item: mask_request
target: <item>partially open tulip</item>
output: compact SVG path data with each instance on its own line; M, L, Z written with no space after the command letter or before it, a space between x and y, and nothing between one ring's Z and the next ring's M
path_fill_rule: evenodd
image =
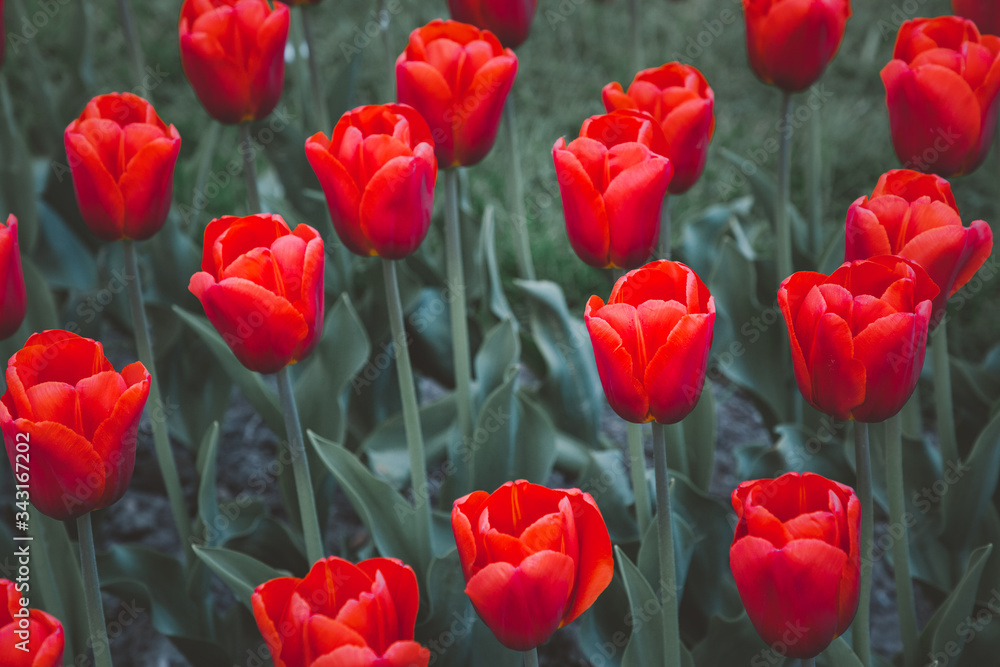
M577 489L555 490L521 480L507 483L491 494L479 490L455 501L451 521L467 586L465 590L480 617L502 644L514 650L527 651L544 643L557 629L570 623L588 609L610 583L614 568L610 537L602 516L592 496Z
M940 291L933 301L932 330L939 321L950 297L966 284L992 253L993 237L990 226L983 220L973 221L969 227L964 227L948 181L938 176L907 170L893 170L881 176L871 198L862 197L853 203L847 214L845 246L845 261L859 260L878 255L898 255L915 261L926 271Z
M643 264L655 249L659 236L662 203L673 174L672 162L663 156L667 151L665 138L659 126L650 115L633 110L622 110L605 115L591 117L584 122L579 137L568 144L560 137L553 146L553 158L563 204L563 210L570 244L581 259L589 265L599 268L634 268Z
M626 274L616 282L607 304L598 296L592 296L586 305L585 318L605 394L611 406L623 419L635 423L654 421L663 424L676 423L684 418L697 404L703 388L716 314L714 299L701 279L688 267L678 262L659 260Z
M0 598L4 603L0 608L0 663L7 667L62 667L65 641L63 629L59 620L42 610L28 608L31 590L27 582L19 584L0 578Z
M64 142L79 209L88 228L101 239L111 241L124 239L143 240L150 238L161 228L169 212L172 197L174 169L182 141L174 125L165 125L148 101L131 93L112 93L93 97L80 116L69 124L64 133Z
M850 0L742 0L747 30L746 42L749 61L754 73L763 81L789 93L805 90L819 79L839 49L851 11Z
M430 226L437 169L433 140L425 120L410 106L395 104L360 107L343 115L335 127L330 139L320 132L306 140L305 153L323 188L336 232L349 250L360 255L400 259L414 252L424 239Z
M682 194L695 184L704 169L709 145L715 129L714 104L714 93L701 73L694 67L673 61L653 69L647 69L636 74L626 93L617 81L606 85L602 92L605 109L610 112L620 109L635 109L649 113L661 127L666 144L665 157L669 158L674 171L668 187L668 194Z
M994 0L952 0L952 6L954 14L973 20L981 34L1000 35L1000 5Z
M201 302L208 318L243 365L259 373L274 373L307 357L315 347L322 333L324 312L324 253L322 239L313 227L301 223L292 232L280 215L263 214L244 217L225 216L210 222L205 231L202 270L191 277L189 289Z
M253 613L276 667L427 667L431 653L412 639L420 600L416 577L412 569L395 559L373 558L355 564L337 557L329 557L315 563L305 578L284 577L271 580L257 587L252 597Z
M284 81L284 55L289 27L290 12L288 6L277 0L183 0L179 24L181 61L183 69L199 100L211 116L222 123L233 124L263 119L271 113L279 101Z
M919 265L908 259L884 255L869 259L846 263L829 276L813 272L797 272L783 281L778 292L778 302L788 329L796 381L803 396L815 408L840 420L856 419L861 422L880 422L896 414L912 394L922 367L933 301L938 292L935 283Z
M1000 103L1000 37L981 34L972 21L955 16L944 16L931 19L916 19L903 23L898 33L892 60L880 72L885 87L892 142L896 153L905 168L937 173L947 177L970 173L978 167L986 156L994 135Z
M10 214L6 225L0 224L0 295L0 339L7 338L17 331L24 319L27 306L26 289L21 264L17 230L17 219Z
M483 159L493 146L506 99L517 73L518 61L512 50L503 46L493 33L459 21L444 21L439 19L411 32L407 46L396 62L397 98L399 102L412 106L424 116L431 130L438 162L441 168L474 165Z
M537 6L537 0L447 0L451 15L455 20L473 25L493 32L504 46L513 49L521 45L528 37Z
M138 424L149 393L150 375L140 362L128 364L119 374L105 356L100 343L66 331L53 330L31 335L22 349L10 358L6 374L7 390L0 401L0 422L11 467L19 483L28 483L31 503L42 513L59 520L74 519L88 512L110 506L123 496L132 477ZM25 442L30 452L27 474L23 477L25 462Z
M859 500L851 488L813 473L788 473L778 478L742 482L732 493L732 504L738 519L730 554L730 565L742 602L755 628L768 645L782 647L781 655L803 659L815 657L850 626L859 604L860 554L859 541L861 513Z

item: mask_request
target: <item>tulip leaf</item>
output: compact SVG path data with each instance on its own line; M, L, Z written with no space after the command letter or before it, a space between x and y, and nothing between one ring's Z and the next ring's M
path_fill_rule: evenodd
M31 156L23 135L17 125L8 90L6 81L1 81L0 86L0 117L0 154L3 158L0 162L0 208L3 212L0 222L6 224L8 212L18 217L19 244L23 253L32 254L38 235L38 201Z
M238 600L252 611L252 594L257 586L273 579L289 575L273 568L252 557L234 550L223 548L194 546L194 552L233 592Z
M579 640L581 648L593 664L605 667L621 667L621 655L629 640L629 627L626 622L630 617L628 597L623 584L620 568L616 568L611 583L594 603L576 622L579 626Z
M513 320L507 319L497 324L487 333L483 343L476 355L474 363L475 368L474 399L479 404L474 407L474 414L478 414L487 396L501 386L510 375L516 373L520 354L520 341L517 335L517 326Z
M427 587L430 597L430 604L422 609L415 631L415 639L430 650L432 664L444 667L463 667L472 663L470 652L472 648L472 627L481 622L464 592L465 581L457 551L454 547L447 553L432 560L426 574Z
M85 649L89 634L86 603L80 566L79 554L68 536L65 523L51 518L32 508L30 523L33 534L37 542L44 544L45 548L34 551L31 587L41 592L44 604L39 607L61 619L66 635L66 653L72 655L82 653ZM14 562L4 559L1 577L14 580L16 571L6 569L7 564ZM13 542L9 541L12 547L7 553L13 553Z
M707 380L700 399L692 411L681 423L688 466L686 473L699 488L707 492L709 488L714 467L716 439L716 407L711 382Z
M976 619L972 614L976 600L976 594L983 570L993 549L993 544L987 544L974 550L970 555L964 575L931 617L920 636L920 654L930 656L945 655L947 659L958 657L969 639L968 633Z
M944 483L943 489L932 485L931 492L942 499L943 516L941 541L963 551L967 547L986 509L990 505L1000 477L1000 413L988 423L977 439L968 457L961 463L949 462L944 467L942 479L934 480L936 484Z
M399 412L381 423L363 440L359 450L367 456L369 469L377 476L388 481L397 489L404 488L410 481L410 462L403 415ZM431 473L431 477L449 476L451 468L446 459L448 445L456 435L458 430L455 397L453 393L420 406L420 424L424 442L426 459L431 466L441 465L439 469Z
M839 637L833 640L827 649L823 651L817 659L817 665L823 665L826 667L864 667L862 663L851 647L843 637Z
M488 204L485 209L482 220L482 235L483 253L485 257L489 287L489 306L492 313L499 321L511 320L516 331L518 327L516 317L504 291L496 252L495 233L495 210L493 204Z
M196 465L199 474L198 503L198 515L203 524L205 532L205 545L214 547L218 545L216 522L219 515L219 504L217 494L216 476L217 464L217 453L219 438L219 422L214 422L203 438L198 453Z
M98 276L97 266L91 253L56 211L41 200L38 207L42 241L33 257L42 270L50 286L57 288L85 290L91 289L97 284ZM117 291L112 284L106 288L112 293L125 291L126 285L122 266L112 268L112 279L116 279ZM19 234L22 227L19 223Z
M697 665L742 665L775 667L784 663L784 657L767 647L754 628L747 614L741 609L739 615L732 618L714 615L709 618L707 630L704 637L692 650Z
M629 508L634 505L634 497L629 475L620 450L595 451L584 447L564 434L557 436L561 442L575 445L574 450L585 455L585 466L574 484L580 489L591 494L605 519L612 541L618 543L634 542L639 539L637 522Z
M735 210L741 209L748 211L753 198L746 197L726 204L717 204L709 206L684 225L682 234L683 242L683 255L685 263L700 276L707 276L711 274L717 254L717 248L731 227L731 222L736 216Z
M695 534L692 528L684 518L672 511L671 520L673 536L675 571L675 585L680 598L683 597L686 579L695 545ZM649 526L642 540L636 563L647 582L661 582L658 541L658 523L654 520Z

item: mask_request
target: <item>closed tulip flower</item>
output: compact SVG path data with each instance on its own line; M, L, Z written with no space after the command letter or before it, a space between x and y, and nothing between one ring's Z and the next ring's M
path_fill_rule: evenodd
M206 227L201 272L192 275L188 289L201 301L208 318L243 365L259 373L274 373L307 357L315 347L322 332L324 312L323 276L325 259L322 240L316 230L302 223L292 232L280 215L262 214L244 217L225 216L214 220Z
M861 422L880 422L896 414L913 392L923 363L933 298L939 293L934 282L920 266L913 261L894 256L879 256L870 259L846 263L829 276L812 272L798 272L783 281L778 292L778 302L788 328L796 380L801 393L813 407L840 420L856 419Z
M672 161L663 156L667 151L662 131L654 119L643 112L623 110L585 120L578 137L567 145L564 138L558 139L553 148L553 158L563 204L563 211L570 243L577 255L590 266L601 268L634 268L643 264L654 251L659 237L661 206L673 173Z
M514 650L527 651L544 643L557 629L570 623L590 607L611 582L614 566L609 533L599 510L591 496L577 489L555 490L521 480L507 483L491 494L479 490L455 501L451 521L467 586L465 590L480 617L502 644Z
M848 211L846 228L845 261L853 261L879 255L898 255L915 261L926 271L940 291L932 302L932 330L943 314L948 299L966 284L991 254L993 238L990 226L983 220L973 221L969 227L964 227L948 181L938 176L907 170L893 170L881 176L871 198L863 197L854 202Z
M179 24L181 61L184 71L198 98L209 114L221 123L235 124L263 119L273 111L279 101L284 81L284 55L289 27L290 14L287 5L277 0L183 0Z
M144 240L153 236L163 225L169 212L172 197L174 168L180 150L181 138L175 127L164 124L149 102L131 93L110 93L93 98L78 118L70 123L64 134L64 142L80 213L91 232L103 240L112 241L125 239Z
M852 488L812 473L788 473L778 478L742 482L732 493L732 504L738 519L730 554L730 564L740 597L754 627L768 645L782 645L788 658L814 658L850 626L859 605L860 553L859 540L861 516L860 503ZM794 629L794 640L789 640L789 630Z
M521 45L528 37L537 6L537 0L447 0L451 15L455 20L486 29L494 33L503 45L513 49Z
M0 288L0 339L6 338L14 334L19 328L25 317L27 304L25 283L22 270L17 231L17 219L10 214L6 225L0 224L0 274L2 281Z
M665 157L669 158L674 171L667 190L671 194L683 194L698 180L705 166L709 145L715 129L714 104L714 93L701 73L694 67L676 62L671 62L656 68L644 70L636 74L626 93L617 81L604 86L602 95L606 110L610 112L620 109L632 109L644 111L651 115L661 127L666 145Z
M131 479L134 466L137 427L149 393L150 375L142 364L136 361L117 373L105 356L100 343L66 331L54 330L31 335L22 349L10 359L6 373L7 390L0 401L0 421L9 460L19 483L28 483L31 503L42 513L59 520L75 519L88 512L110 506L123 496ZM30 458L26 459L22 449L27 442ZM25 463L29 466L29 474L21 477Z
M981 34L1000 35L1000 5L994 0L952 0L952 6L954 14L973 20Z
M586 305L585 320L593 345L599 373L607 399L617 414L627 421L638 423L653 421L663 424L678 423L696 406L703 388L716 313L714 299L698 276L688 267L678 262L660 260L628 273L616 282L607 304L598 296L592 296Z
M362 256L380 256L390 259L400 259L414 252L424 239L430 226L437 171L433 140L426 122L413 108L405 105L390 104L375 106L364 106L344 114L329 139L321 132L306 140L306 155L324 190L334 226L340 238L351 251Z
M410 33L408 45L396 62L397 98L399 102L412 106L425 118L431 130L438 162L442 168L474 165L486 156L494 144L505 102L517 73L518 61L512 50L503 48L494 34L469 24L438 19Z
M896 154L905 167L950 177L970 173L980 165L988 152L997 123L1000 87L1000 37L981 35L974 22L955 16L944 16L931 19L916 19L903 23L898 33L892 60L880 71L885 88L892 141Z
M286 577L271 580L257 587L252 597L253 613L276 667L427 667L431 653L412 639L420 600L416 577L412 569L395 559L373 558L354 564L335 556L315 562L305 579Z
M38 609L27 609L22 604L22 599L27 601L30 589L21 584L23 591L18 591L15 582L0 578L0 597L4 604L0 608L0 662L7 667L62 667L65 641L63 629L59 620L47 613Z

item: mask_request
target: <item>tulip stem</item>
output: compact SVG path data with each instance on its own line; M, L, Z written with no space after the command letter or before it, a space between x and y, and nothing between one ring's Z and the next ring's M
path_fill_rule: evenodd
M537 648L530 649L532 650L524 652L524 667L538 667L539 663L538 659Z
M423 544L418 545L418 550L425 559L424 566L429 565L432 553L431 512L427 481L425 452L417 397L412 367L409 355L407 334L405 329L395 260L382 259L383 271L387 300L387 304L400 388L405 429L410 461L414 508L418 525L417 535Z
M308 52L308 67L314 110L314 121L322 132L330 131L331 126L317 61L316 42L312 25L306 12L312 12L312 8L308 5L300 6L299 17L302 27L302 31Z
M676 585L675 563L672 526L670 506L666 434L663 424L652 422L657 509L658 541L664 645L664 664L670 666L680 666L680 640L678 618L678 593Z
M123 34L126 42L126 47L132 66L135 86L143 89L145 93L142 97L149 97L152 90L146 90L143 81L145 74L145 68L144 57L131 6L129 0L117 0L117 6Z
M671 237L672 231L672 199L668 194L664 199L661 209L661 227L659 239L659 258L668 260L671 259L672 245L672 241Z
M903 648L904 667L917 667L919 656L919 635L910 570L910 557L908 539L908 528L904 518L905 512L902 441L902 419L899 413L886 420L887 473L889 510L889 525L895 527L901 535L892 542L894 572L897 595L897 604Z
M933 336L932 345L934 384L937 424L943 466L946 468L949 463L957 464L960 460L957 444L953 408L950 369L950 362L948 353L947 320L943 318Z
M77 518L78 535L81 554L82 572L90 634L90 642L96 667L112 667L112 663L99 582L91 518L89 512Z
M816 662L815 658L805 658L801 660L801 667L816 667Z
M458 196L458 172L456 168L445 169L445 220L448 287L451 294L450 306L456 398L462 441L466 446L468 484L474 488L474 450L471 446L473 426L471 395L471 371L464 274L459 219Z
M855 449L857 476L857 490L861 508L861 529L860 544L861 562L859 592L859 607L852 626L853 645L854 651L865 667L871 667L870 629L869 624L873 558L874 528L872 483L868 428L868 424L855 421L854 426Z
M627 427L627 437L631 476L636 508L636 513L639 530L640 538L646 534L648 528L652 521L652 515L646 477L646 470L642 431L642 425L628 422Z
M245 122L240 124L240 148L244 161L244 178L246 186L249 211L251 215L262 213L256 173L255 153L250 135L250 125Z
M182 546L187 558L191 547L190 522L167 428L167 421L170 411L162 400L155 363L155 358L144 305L141 282L133 240L126 239L122 241L134 333L139 359L150 375L149 412L155 452Z
M510 171L513 228L516 238L517 259L522 278L529 280L536 280L536 274L531 253L524 199L524 190L522 168L516 126L515 104L513 95L509 95L504 106L503 118L504 132L506 136Z
M822 127L820 110L817 110L810 122L810 130L809 159L807 172L809 185L810 201L810 213L811 241L814 263L818 265L822 251L823 236L822 229Z
M791 136L787 130L789 126L791 106L791 93L784 92L782 98L781 112L782 128L778 158L777 193L777 200L775 204L775 233L777 238L776 253L776 260L779 283L792 274L793 270L791 231L788 213L789 201Z
M293 471L306 549L306 555L310 564L315 563L322 559L325 553L317 512L308 460L304 446L302 430L289 371L287 366L276 373L280 401L286 427L289 450L292 459Z
M193 195L190 217L184 221L188 228L201 229L197 224L209 197L205 193L206 185L218 144L222 129L222 124L212 119L207 130L201 141L201 151Z

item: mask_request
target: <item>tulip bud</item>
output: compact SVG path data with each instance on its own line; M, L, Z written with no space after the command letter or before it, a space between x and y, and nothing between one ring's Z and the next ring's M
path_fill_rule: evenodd
M3 278L3 287L0 293L0 339L8 338L18 330L24 319L27 306L26 289L21 264L17 230L17 219L10 214L6 225L0 224L0 274Z
M62 667L63 663L65 639L61 622L51 615L39 609L29 609L22 606L22 601L30 590L25 583L18 584L6 579L0 579L0 660L0 664L12 667Z
M504 46L513 49L521 45L528 36L537 6L537 0L448 0L449 9L453 19L493 32Z

